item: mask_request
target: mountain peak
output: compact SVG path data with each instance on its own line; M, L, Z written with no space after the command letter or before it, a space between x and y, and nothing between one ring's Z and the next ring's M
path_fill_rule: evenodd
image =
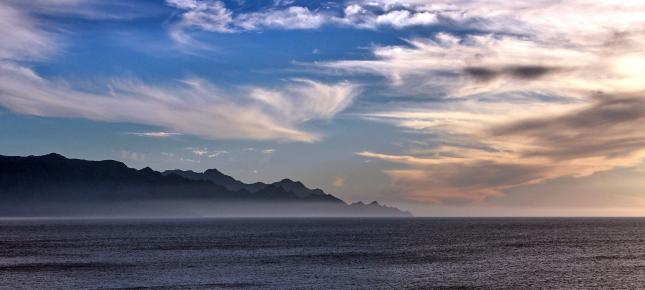
M326 195L322 190L316 189L310 189L303 184L302 182L298 181L294 181L290 179L286 178L278 182L273 183L272 185L279 187L286 191L293 193L300 197L317 196L322 196Z
M67 159L67 158L60 154L54 152L40 156L41 157L43 157L53 159ZM33 157L37 157L39 156L31 156Z
M213 168L214 169L208 169L201 173L196 172L189 170L168 170L163 173L164 175L175 174L191 180L202 180L208 181L214 184L222 186L230 190L236 191L244 189L250 192L254 192L260 189L266 185L264 184L255 184L249 185L237 180L232 177L225 174L218 170Z
M291 179L287 178L285 178L279 181L274 184L289 184L301 186L305 187L303 183L299 181L295 181Z
M214 168L210 169L208 169L203 172L203 174L208 175L226 175L224 174L220 171Z

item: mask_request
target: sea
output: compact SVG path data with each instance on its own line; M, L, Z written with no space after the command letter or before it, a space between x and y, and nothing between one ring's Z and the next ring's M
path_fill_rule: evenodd
M54 219L0 220L0 289L534 289L645 288L645 219L625 218L483 218L310 219L108 219L76 220Z

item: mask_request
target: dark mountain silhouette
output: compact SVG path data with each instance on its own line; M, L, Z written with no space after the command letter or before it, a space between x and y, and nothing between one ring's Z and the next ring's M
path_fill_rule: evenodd
M333 196L327 194L320 189L308 189L303 183L289 179L285 179L271 184L262 183L260 182L249 184L242 182L222 173L216 169L209 169L202 173L198 173L193 171L173 170L168 170L163 172L164 175L168 175L175 174L191 180L202 181L209 181L213 183L224 187L230 190L245 190L254 193L259 192L259 195L268 194L271 192L289 192L295 194L298 198L317 199L325 199Z
M377 203L348 205L343 201L318 189L310 189L300 182L286 179L270 184L259 183L245 184L212 168L202 173L177 170L158 172L147 167L140 170L133 169L120 162L111 160L93 161L70 159L58 154L53 153L41 156L0 156L0 216L12 216L114 215L245 216L397 216L402 217L411 215L394 208L383 206Z
M259 182L251 184L246 184L220 172L219 170L215 169L209 169L202 173L198 173L190 170L181 170L177 169L175 170L167 170L162 173L165 175L175 174L191 180L205 180L224 187L230 190L236 191L242 189L246 190L250 192L255 192L267 186L267 184Z

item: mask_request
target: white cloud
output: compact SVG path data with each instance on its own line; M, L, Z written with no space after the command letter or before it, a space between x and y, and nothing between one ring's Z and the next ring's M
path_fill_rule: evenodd
M265 149L261 151L261 153L266 155L270 155L276 152L276 150L274 149Z
M257 30L261 28L274 28L297 29L312 29L321 27L326 20L326 15L310 11L307 7L292 6L282 10L271 10L263 12L259 12L244 14L240 14L236 17L234 25L244 30Z
M436 12L424 10L422 6L394 7L390 9L364 9L364 5L370 6L370 3L354 3L346 5L343 11L332 11L324 9L312 10L306 7L294 5L292 1L278 1L271 7L252 12L237 13L227 8L223 2L219 1L175 0L166 0L167 4L182 11L178 21L171 25L171 35L176 41L186 44L196 44L190 37L188 31L194 29L212 32L227 33L268 29L286 29L291 30L314 29L327 25L365 29L375 29L379 27L392 27L398 29L414 26L421 26L438 24L438 18Z
M619 77L610 77L612 59L594 47L585 48L565 46L558 42L548 43L509 36L481 35L459 37L439 32L434 39L414 39L408 41L409 46L391 46L375 47L373 51L376 60L346 60L321 63L320 67L342 71L377 74L388 78L394 87L405 93L431 92L438 95L448 95L454 97L493 92L528 91L566 92L570 97L578 97L594 91L606 91L633 83L642 78L642 75L635 75L631 78ZM606 75L599 77L597 68L607 67ZM593 86L589 86L589 81L593 81Z
M272 148L262 149L250 147L248 148L243 149L243 151L252 152L257 152L266 155L271 155L277 151L277 150Z
M645 44L645 4L640 1L591 1L580 0L574 1L457 1L428 3L424 1L359 1L347 7L348 13L367 13L363 6L372 6L387 11L391 9L405 9L419 13L428 13L452 20L451 25L480 30L484 33L459 36L441 32L430 38L407 39L408 45L378 46L373 47L374 60L348 60L323 63L321 67L348 72L377 74L388 78L398 94L407 93L417 94L431 92L438 95L463 96L487 92L514 91L521 90L548 91L573 97L580 97L596 91L637 90L645 79L645 74L637 67L645 58L642 48ZM411 12L389 12L378 17L390 14L393 26Z
M421 12L417 13L406 10L394 10L376 17L376 23L380 25L387 25L392 26L396 28L402 28L410 26L420 26L436 24L438 21L437 17L434 13L428 12Z
M582 1L469 1L435 2L423 9L454 20L463 27L475 27L486 32L461 36L439 33L430 38L409 39L407 45L374 46L374 59L333 61L319 65L324 68L344 72L378 75L389 79L390 94L424 96L435 101L427 105L416 102L394 101L383 107L358 115L362 118L391 123L415 134L414 141L404 145L402 152L391 154L365 151L357 155L396 164L400 167L384 171L409 198L430 202L484 202L511 189L563 177L581 177L618 168L638 166L645 157L645 143L639 126L645 115L645 71L639 68L645 60L645 4L641 1ZM374 5L385 8L424 6L423 0L416 3L374 0Z
M161 127L175 133L188 134L213 139L282 140L304 142L312 142L319 139L321 135L300 129L299 125L310 120L329 119L350 105L359 91L357 86L347 81L329 84L303 79L296 79L283 85L280 89L264 88L250 86L226 93L207 81L198 78L186 79L161 85L152 85L133 79L114 79L105 81L105 85L96 85L80 89L67 82L48 80L18 61L44 58L57 51L53 36L44 30L40 24L27 13L8 5L0 4L0 14L4 15L0 21L0 31L10 36L11 41L0 42L0 105L18 113L41 116L62 117L76 117L109 122L130 122ZM166 134L146 134L159 137Z
M202 161L198 160L187 158L180 157L179 160L180 162L191 163L202 163L200 162Z
M248 139L265 140L278 139L305 142L311 142L319 139L319 135L298 129L296 125L310 120L330 118L350 104L357 93L356 85L348 83L326 84L311 81L299 81L289 84L279 90L259 88L250 88L234 94L225 93L206 81L195 79L184 80L180 83L164 86L151 86L135 80L117 80L110 82L109 87L97 93L82 92L62 83L54 82L42 78L30 69L4 62L0 67L0 88L0 104L19 113L43 116L53 116L78 117L101 121L120 122L131 122L163 127L182 134L189 134L214 139ZM270 102L278 101L286 107L278 107Z
M324 5L316 9L293 5L293 1L275 1L273 6L263 8L253 12L236 12L230 9L221 1L175 0L166 0L167 4L182 11L179 21L173 24L172 35L179 41L186 41L190 38L185 30L196 29L205 31L226 33L253 30L272 29L317 29L325 25L363 29L376 29L383 27L402 29L410 27L443 24L490 32L527 34L539 31L554 37L561 37L560 31L568 29L572 35L581 34L607 27L622 29L639 19L640 15L631 12L641 12L642 4L637 1L621 1L607 0L590 2L585 0L569 1L484 1L467 0L453 1L408 1L368 0L347 1L340 5L340 10L330 9ZM583 40L586 37L573 37L572 42ZM594 17L583 17L591 14ZM540 29L535 29L538 24Z
M208 156L210 158L215 158L219 156L224 154L228 154L230 152L222 150L217 150L215 151L211 151Z
M296 1L294 0L273 0L274 6L287 6L292 4Z
M198 157L202 157L215 158L222 155L230 153L228 151L224 150L214 150L206 148L200 148L188 147L190 148L185 148L187 149L193 154Z
M190 151L194 154L198 156L202 156L207 154L209 153L207 149L193 149Z
M215 150L207 148L206 148L187 147L189 148L185 148L188 150L193 154L200 157L216 158L217 157L225 154L229 154L229 151L223 150Z
M246 30L256 30L268 28L291 29L311 29L318 28L326 22L328 16L320 13L311 11L307 7L291 6L280 9L271 9L259 12L241 13L235 14L225 6L224 2L218 1L174 0L167 0L167 4L183 11L178 22L172 24L171 29L171 35L177 42L186 44L194 42L186 31L192 29L197 29L211 32L228 33ZM280 3L281 6L286 3Z
M358 86L354 84L346 82L341 82L334 85L329 85L306 79L292 79L292 85L288 86L279 90L259 88L252 88L249 93L250 98L262 104L266 110L290 120L294 122L302 122L314 119L330 119L351 104L354 98L360 90Z
M5 4L0 4L0 34L3 40L0 46L0 60L4 61L9 60L40 59L44 58L55 52L55 45L56 41L51 33L45 31L35 23L35 20L28 14L11 5Z
M128 135L131 135L145 137L149 137L162 138L167 137L178 136L182 135L181 133L171 132L129 132Z
M171 36L180 43L187 44L193 41L184 31L185 29L196 28L206 31L227 32L231 32L235 31L230 26L232 19L232 12L228 10L222 2L216 1L177 0L168 0L167 4L186 11L181 16L181 21L173 25L171 29Z

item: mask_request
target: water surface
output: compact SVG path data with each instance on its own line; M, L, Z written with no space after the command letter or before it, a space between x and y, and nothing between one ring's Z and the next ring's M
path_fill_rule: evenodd
M346 289L419 288L495 288L584 288L593 287L638 288L645 284L645 219L416 219L216 219L180 220L0 220L0 289L71 289L142 288L167 289L280 289L299 288Z

